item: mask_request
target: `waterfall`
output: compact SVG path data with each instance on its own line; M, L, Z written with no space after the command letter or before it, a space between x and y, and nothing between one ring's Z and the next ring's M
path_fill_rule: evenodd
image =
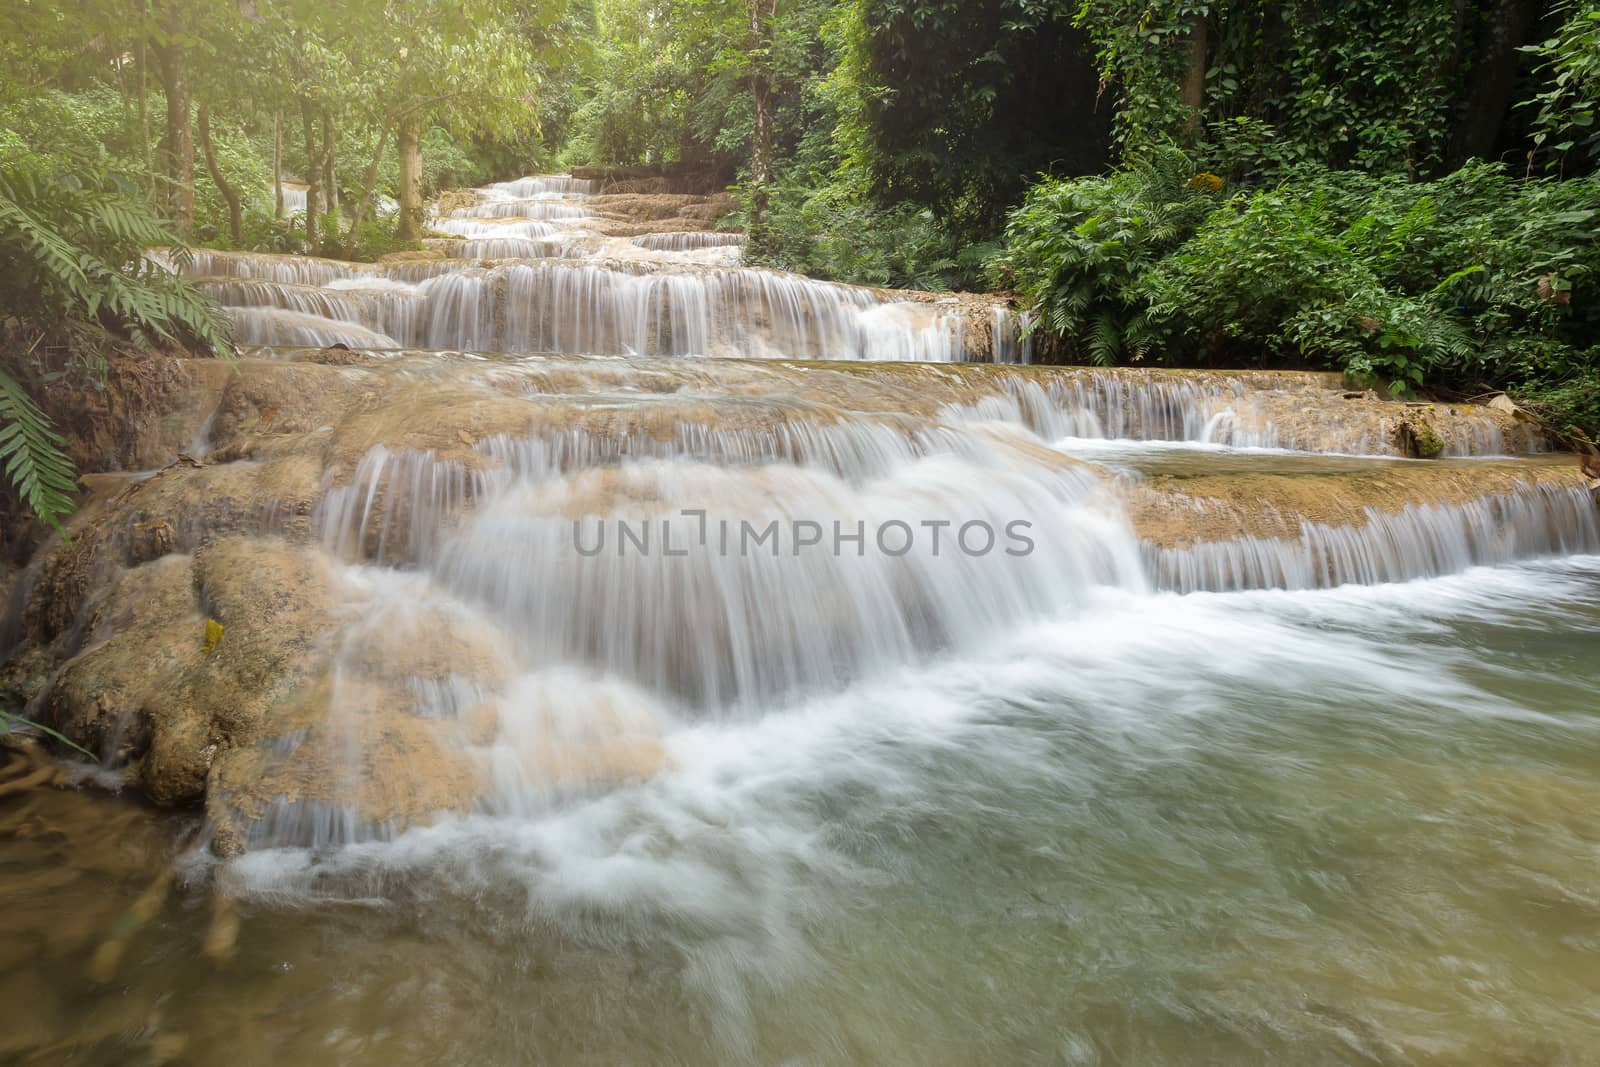
M958 361L964 354L964 324L960 314L936 304L889 299L872 291L768 271L733 269L652 271L646 265L545 259L484 269L466 261L428 261L354 266L307 258L209 252L198 254L190 273L227 307L241 337L251 343L289 345L306 343L302 330L273 331L290 320L270 314L271 309L309 311L335 318L428 348L536 353L757 356L817 359ZM331 297L322 301L299 286L337 287L340 295L369 285L381 291L396 281L417 283L416 299L354 305ZM248 291L205 279L233 279L277 283ZM461 249L471 259L471 241Z
M996 363L1017 364L1031 364L1034 360L1034 339L1030 329L1033 323L1033 312L1016 312L1004 305L997 304L991 310L991 341L992 361Z
M284 180L281 184L284 217L290 217L304 214L307 206L308 187L300 183ZM269 208L275 206L275 192L269 188L267 195Z
M531 369L524 383L552 423L544 433L485 435L465 455L373 447L312 515L322 544L375 599L340 659L354 663L369 626L411 628L449 616L449 631L493 636L499 682L467 674L417 687L415 714L465 730L492 713L497 739L479 754L487 770L479 810L514 819L537 818L655 760L656 737L680 722L749 722L946 657L980 654L1006 635L1049 620L1091 617L1106 590L1145 600L1157 594L1372 585L1457 573L1471 567L1600 550L1600 515L1586 490L1484 467L1482 496L1367 507L1353 524L1304 523L1294 537L1239 536L1172 546L1149 540L1135 520L1155 493L1163 515L1200 507L1177 492L1061 455L1039 432L1074 427L1066 403L1087 402L1076 423L1181 429L1181 404L1206 399L1236 404L1261 388L1282 388L1293 375L1217 376L1185 391L1169 375L1138 389L1139 376L1083 372L1077 386L1054 389L995 367L990 401L934 405L932 417L871 417L822 406L833 390L802 367L734 389L687 367L650 375L662 398L693 390L676 418L596 430L566 419L571 404L602 415L646 380L625 369L607 368L612 383L571 376L583 363ZM365 822L340 804L288 801L252 824L254 846L389 838L405 827ZM820 415L751 423L742 416L752 399L776 387ZM519 370L488 386L513 393ZM1259 479L1278 459L1240 474ZM1329 482L1338 470L1298 475ZM915 388L938 391L938 378L925 378ZM1348 465L1359 479L1372 461Z
M0 1027L0 1047L19 1060L207 1061L239 1055L242 1019L257 1058L388 1062L1582 1062L1593 1044L1600 597L1600 489L1507 406L1385 401L1328 373L1038 365L1028 314L1001 297L885 291L733 266L738 235L691 233L726 201L640 193L612 198L565 176L533 176L479 190L461 218L435 219L425 245L375 264L247 253L150 251L225 308L243 346L233 361L151 357L128 364L145 404L115 414L120 470L85 474L81 506L6 585L7 686L30 700L19 712L100 756L69 778L147 794L151 806L20 784L62 774L25 753L2 772L3 957L19 1027ZM1437 460L1399 454L1423 422L1445 443Z
M504 239L550 237L559 233L558 229L551 223L534 220L518 221L496 221L477 218L435 220L431 225L433 229L443 233L469 238L499 238Z
M1146 548L1147 561L1155 586L1180 592L1262 589L1311 589L1351 584L1370 585L1454 574L1472 567L1550 556L1600 552L1600 511L1584 488L1529 487L1518 492L1488 496L1461 504L1411 506L1394 515L1368 508L1360 525L1305 524L1298 539L1282 540L1246 537L1179 548Z
M508 182L498 183L487 187L492 194L512 198L530 198L543 195L550 196L581 196L591 194L593 185L592 181L564 176L531 176Z
M452 216L456 220L491 218L507 218L541 220L575 220L594 217L594 213L588 209L572 204L540 199L487 201L470 208L457 209Z
M1431 419L1450 456L1483 456L1541 448L1535 429L1480 407L1382 404L1321 374L1035 367L1030 314L1005 306L836 284L778 272L629 256L738 246L741 235L682 231L622 239L577 234L595 216L581 183L533 177L492 187L436 226L430 256L373 265L210 251L187 267L250 343L421 349L348 374L395 375L354 437L335 431L308 523L360 618L343 629L329 685L354 708L377 686L413 720L444 724L478 768L476 810L527 820L632 774L656 774L662 734L688 722L749 722L950 657L978 655L1020 629L1092 613L1099 598L1375 585L1458 573L1471 567L1600 550L1600 528L1590 496L1538 467L1380 467L1401 417ZM337 797L364 794L371 779L356 775L319 799L279 797L246 822L254 846L392 837L406 827ZM403 662L375 667L376 645L411 631L463 649L468 669L416 677ZM355 712L329 719L328 737L357 737L377 727ZM310 734L280 738L270 758L295 763ZM492 352L488 360L438 360L427 352ZM1380 501L1368 495L1385 480L1401 487ZM1331 494L1340 502L1319 513L1305 503Z
M660 251L687 251L711 248L743 246L747 241L746 235L737 233L705 232L668 232L647 234L632 239L634 244L645 249Z
M1327 402L1340 394L1333 376L1299 376L1268 373L1184 373L1110 368L1093 370L1066 369L1044 382L1010 376L1002 380L1003 393L951 411L951 418L1000 419L1022 423L1046 438L1189 442L1230 447L1366 455L1393 455L1393 414L1373 419L1371 410L1348 405L1352 418ZM1517 422L1509 435L1491 411L1455 411L1437 427L1446 456L1481 456L1542 451L1546 446L1536 426Z
M462 259L563 258L569 255L580 256L585 252L560 238L494 237L482 237L463 241L456 245L452 253L453 257Z
M230 310L235 340L242 344L287 345L322 347L337 345L359 349L395 349L403 347L399 341L379 331L353 323L276 307L251 307Z

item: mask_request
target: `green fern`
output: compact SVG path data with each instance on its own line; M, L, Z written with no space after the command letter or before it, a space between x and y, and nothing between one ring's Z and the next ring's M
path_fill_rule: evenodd
M39 158L16 154L0 157L0 263L0 319L15 318L45 334L86 336L101 332L142 345L180 344L232 358L231 342L220 310L177 276L147 258L151 249L168 246L179 263L187 255L168 226L138 194L137 187L96 160L83 161L71 174L49 170ZM22 385L42 370L25 356L11 355L0 373L0 463L21 500L42 521L59 530L60 518L71 510L76 489L73 470L60 437ZM104 375L104 343L79 346L93 353L78 359L85 373Z
M171 230L121 177L85 162L82 172L64 175L47 172L36 159L23 158L0 159L0 255L8 264L7 276L0 278L0 312L47 327L70 319L94 323L139 343L175 342L203 348L225 357L233 352L224 319L216 307L177 277L145 258L149 249L179 245Z
M1117 318L1112 312L1101 312L1088 326L1086 341L1086 351L1091 361L1097 366L1113 366L1122 348L1122 339Z
M40 520L60 531L59 518L72 510L73 498L77 488L72 463L64 452L62 439L53 429L47 416L36 406L23 387L8 375L0 371L0 463L4 464L6 475L24 502Z
M1148 297L1139 283L1146 270L1184 242L1219 204L1215 195L1194 183L1195 167L1181 150L1169 147L1152 149L1129 160L1124 170L1103 178L1040 181L1029 194L1026 203L1010 215L1005 253L994 260L1039 315L1040 328L1064 341L1068 351L1101 365L1144 358L1159 342L1159 333L1147 320Z

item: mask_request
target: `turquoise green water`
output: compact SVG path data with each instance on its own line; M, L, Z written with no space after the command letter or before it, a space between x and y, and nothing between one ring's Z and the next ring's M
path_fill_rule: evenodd
M1317 592L1166 596L1108 593L1078 616L1008 635L989 650L930 664L749 722L694 725L674 735L669 773L533 820L462 819L389 843L326 854L266 853L223 868L189 855L147 926L126 912L181 852L193 822L92 794L46 790L0 800L0 1063L551 1063L1584 1064L1600 1042L1600 558L1494 568L1427 582ZM214 892L237 898L239 931L230 958L204 955Z

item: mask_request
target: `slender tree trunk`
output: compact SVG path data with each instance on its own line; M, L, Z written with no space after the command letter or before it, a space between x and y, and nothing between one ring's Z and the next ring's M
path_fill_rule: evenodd
M227 181L217 164L213 147L209 118L209 105L203 99L198 106L198 122L204 161L211 180L223 197L228 209L231 240L235 248L242 243L242 210L238 191Z
M281 109L274 112L274 126L272 156L274 195L274 219L282 219L284 212L284 205L282 175L282 149L283 117Z
M337 136L335 125L331 113L325 108L322 115L323 137L323 179L324 197L328 205L328 212L333 215L339 212L340 206L335 167L335 156Z
M420 141L421 131L420 118L413 115L401 119L398 130L397 143L399 158L399 220L397 234L402 240L418 240L422 235L422 162Z
M379 167L393 129L393 121L387 121L382 127L378 143L364 176L361 197L351 218L346 248L347 254L352 251L359 228L364 220L374 193Z
M1201 123L1205 102L1205 76L1207 67L1208 35L1206 15L1200 11L1191 15L1191 23L1186 47L1187 53L1184 73L1180 88L1180 100L1187 112L1184 130L1186 139L1192 142Z
M140 146L141 158L147 181L151 182L150 191L154 193L154 171L151 147L151 135L147 104L148 90L147 83L148 53L146 41L146 29L144 13L141 4L140 26L137 47L137 108L140 131Z
M301 115L307 167L306 219L305 217L307 251L315 254L319 245L320 227L320 170L316 140L313 108L309 101L301 100Z
M750 216L752 227L762 227L765 222L772 176L772 141L773 107L770 74L770 24L776 13L776 0L750 0L750 26L753 57L750 80L753 120L750 167L752 192Z
M124 61L124 54L119 51L115 63L119 95L121 99L124 131L130 141L136 140L137 132L134 127L134 118L132 108L132 94L128 84L126 65Z
M163 172L165 180L165 199L169 215L179 236L187 240L192 235L194 216L194 149L192 129L191 102L186 57L182 48L171 44L156 48L166 95L166 135L163 147Z

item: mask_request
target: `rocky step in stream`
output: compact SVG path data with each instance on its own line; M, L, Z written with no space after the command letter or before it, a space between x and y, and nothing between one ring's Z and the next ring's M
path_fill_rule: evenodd
M672 739L702 721L757 721L788 707L988 646L999 635L1086 612L1105 589L1145 598L1171 591L1322 587L1448 575L1476 565L1600 551L1596 505L1571 457L1469 458L1541 444L1511 413L1466 405L1421 407L1348 397L1328 376L775 360L598 359L259 348L236 366L187 360L127 451L159 471L99 477L66 542L48 545L14 584L9 629L21 639L5 681L31 697L31 713L102 754L106 766L163 803L205 801L208 838L219 852L390 838L408 828L474 812L527 821L594 794L670 772ZM1400 460L1397 427L1423 418L1458 460Z

